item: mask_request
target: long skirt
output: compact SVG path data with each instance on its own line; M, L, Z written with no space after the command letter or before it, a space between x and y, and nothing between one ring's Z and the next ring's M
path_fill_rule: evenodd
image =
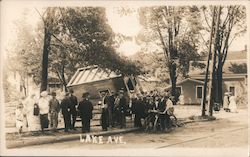
M48 118L48 114L40 114L40 119L42 131L44 128L48 128L49 122Z
M29 131L38 131L39 130L41 125L40 122L40 117L38 116L34 116L33 113L28 113L27 116L28 130Z
M229 107L230 111L231 112L236 113L237 111L237 106L235 102L231 102L230 101L228 109Z

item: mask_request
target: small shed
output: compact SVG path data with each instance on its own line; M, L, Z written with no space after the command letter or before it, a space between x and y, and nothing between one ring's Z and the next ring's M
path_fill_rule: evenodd
M105 92L109 93L113 92L117 92L118 90L122 89L125 91L125 95L129 96L130 95L132 91L138 91L139 89L139 85L137 82L137 78L133 76L124 76L117 74L114 72L107 69L103 70L97 66L87 66L89 67L80 68L78 69L67 85L69 89L73 89L74 90L74 94L76 95L78 99L80 99L82 95L82 93L87 92L91 93L90 94L91 99L100 99L101 95L99 94L104 91Z

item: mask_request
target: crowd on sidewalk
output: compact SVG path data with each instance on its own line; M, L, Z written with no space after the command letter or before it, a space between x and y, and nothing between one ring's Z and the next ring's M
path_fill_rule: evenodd
M20 99L15 112L16 118L16 126L19 133L22 133L23 127L26 123L29 131L35 131L40 130L43 134L45 129L50 127L52 131L57 132L59 113L62 113L64 124L64 131L68 132L75 129L76 118L80 116L82 124L82 132L90 132L90 125L93 114L93 109L94 105L90 99L90 94L87 92L82 94L81 100L78 100L72 89L68 92L63 92L62 99L58 99L56 92L49 93L46 91L40 92L40 98L36 100L35 94L32 94L26 98L24 96ZM164 115L160 117L164 123L163 129L168 128L169 118L167 112L173 112L173 107L172 98L167 94L160 95L157 93L152 92L146 93L133 93L128 99L123 90L109 93L103 92L101 94L101 99L98 103L98 107L101 111L100 123L103 131L106 131L112 127L126 128L126 116L134 116L134 127L142 127L142 119L145 119L149 115L151 110L158 110L164 113Z

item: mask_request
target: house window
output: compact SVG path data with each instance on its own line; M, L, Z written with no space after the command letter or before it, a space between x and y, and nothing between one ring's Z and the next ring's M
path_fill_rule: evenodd
M183 94L182 91L182 87L180 86L176 86L176 93Z
M232 93L233 96L235 96L235 87L234 86L230 86L229 88L229 92Z
M197 99L201 99L203 94L203 87L201 86L196 86L196 97Z

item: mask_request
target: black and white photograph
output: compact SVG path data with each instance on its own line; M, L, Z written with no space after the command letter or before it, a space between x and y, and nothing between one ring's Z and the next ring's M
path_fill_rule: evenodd
M197 1L155 1L151 0L145 1L86 1L82 0L72 1L53 0L49 1L27 0L0 0L1 14L0 18L1 74L0 141L1 147L0 156L126 156L168 156L245 157L249 156L249 129L248 118L249 80L248 76L250 31L249 30L250 1Z

